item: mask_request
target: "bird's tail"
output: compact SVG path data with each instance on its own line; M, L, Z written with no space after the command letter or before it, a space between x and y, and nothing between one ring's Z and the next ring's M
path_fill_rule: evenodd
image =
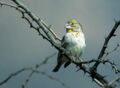
M71 61L67 61L64 66L64 68L68 67L71 63Z
M53 70L53 72L58 72L61 66L62 66L61 62L60 64L59 62Z

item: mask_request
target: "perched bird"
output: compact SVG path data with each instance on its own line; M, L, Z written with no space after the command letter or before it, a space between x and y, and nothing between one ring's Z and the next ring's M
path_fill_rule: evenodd
M85 47L86 47L84 34L82 28L81 24L75 19L71 19L73 20L68 21L66 25L65 24L66 32L66 33L63 37L62 42L61 40L61 45L65 50L68 56L72 58L72 57L76 57L72 59L76 59L76 60L80 58L83 52ZM57 64L55 68L54 67L53 72L57 72L64 63L64 67L67 67L71 62L61 50L58 54L57 60Z

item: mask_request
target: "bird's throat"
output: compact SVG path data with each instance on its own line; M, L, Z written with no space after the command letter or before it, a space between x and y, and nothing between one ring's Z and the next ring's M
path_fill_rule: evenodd
M66 32L67 32L70 33L68 32L73 32L73 29L71 28L66 28Z

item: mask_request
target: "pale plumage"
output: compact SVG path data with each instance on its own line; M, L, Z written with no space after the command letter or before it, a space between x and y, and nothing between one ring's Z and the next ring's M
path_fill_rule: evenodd
M66 52L69 57L77 57L74 59L79 59L83 52L85 47L86 47L84 34L82 30L81 25L74 19L72 19L72 20L67 23L69 24L66 24L66 30L67 32L64 36L61 43L62 43L62 47L63 47L65 48L67 52ZM72 61L68 60L66 56L61 52L58 53L57 64L56 66L53 70L53 72L57 72L62 65L63 64L65 63L64 67L67 67L71 62Z

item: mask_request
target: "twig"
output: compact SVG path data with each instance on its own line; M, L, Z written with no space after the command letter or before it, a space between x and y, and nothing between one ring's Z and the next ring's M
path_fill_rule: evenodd
M120 43L118 43L114 49L108 52L105 52L103 60L105 60L107 56L118 50L119 46L120 48Z
M40 63L35 65L34 70L32 70L28 76L25 81L22 85L22 88L26 88L27 85L30 80L30 79L34 73L35 73L37 69L41 67L42 65L46 64L49 59L53 57L56 53L53 53L53 54L47 57Z
M109 63L116 74L120 73L120 69L118 69L115 63L108 60L103 61L103 64L108 63Z
M41 32L39 31L41 29L44 33L46 35L44 35L41 33L41 36L45 37L45 39L51 43L57 50L65 52L65 50L62 46L61 48L61 43L60 41L56 42L56 38L57 38L53 31L50 30L49 26L48 26L45 24L44 24L42 20L41 20L32 13L31 14L30 10L17 0L12 0L20 10L21 11L17 10L22 13L23 17L23 19L27 20L27 21L33 29L37 30L37 32ZM98 66L102 61L102 58L104 54L107 47L108 43L112 36L114 36L114 33L120 24L120 21L117 22L117 20L112 30L109 34L107 38L105 40L104 44L98 57L97 61L94 61L94 60L89 63L95 62L95 63L92 68L92 70L87 67L85 67L82 65L81 64L81 63L74 61L70 61L81 68L82 71L83 69L83 71L88 73L95 82L99 85L103 87L107 85L108 83L108 81L104 78L105 77L96 72L96 70ZM37 25L37 27L32 24L32 22L25 16L23 15L26 14L32 19L33 22L34 21ZM68 58L68 59L72 60L66 53L65 54ZM111 87L108 88L115 88L111 86ZM57 40L59 40L58 38Z
M45 76L50 79L55 81L59 83L64 87L66 88L70 88L71 87L67 86L67 84L63 82L59 79L47 74L46 72L42 71L36 71L36 73L39 73Z
M21 3L20 2L16 0L12 0L17 6L12 5L4 2L0 2L1 6L2 5L8 6L14 8L20 12L21 12L22 16L22 18L26 20L30 25L30 27L36 30L39 34L40 35L45 39L49 41L56 49L59 49L60 46L60 38L57 36L56 35L48 26L47 28L47 24L44 24L46 23L41 20L39 19L41 18L37 18L34 14L30 12L30 10ZM35 27L32 23L25 15L26 13L38 26L39 27ZM41 33L39 29L43 29L42 30L46 35L46 36ZM57 43L56 40L56 39L59 40Z
M33 68L29 67L27 68L23 68L9 75L6 79L1 82L0 81L0 86L1 86L9 81L12 77L16 76L21 73L25 71L31 70Z
M47 25L44 21L41 21L42 24L52 33L55 38L56 39L60 41L62 40L57 36L55 32L53 32L53 30L48 26Z
M109 81L109 85L112 85L119 81L120 81L120 76L116 78L110 82Z
M99 55L97 59L98 59L98 63L97 61L93 66L91 70L91 72L96 71L98 66L100 63L99 61L101 61L103 56L105 53L105 51L108 45L109 41L114 35L115 32L120 24L120 21L116 21L114 26L111 31L105 39L105 41Z
M28 16L35 22L37 22L35 23L39 26L37 27L40 28L46 35L49 39L48 41L53 45L54 45L54 47L58 49L59 45L58 47L58 44L56 44L56 41L54 36L52 36L53 34L52 35L48 28L50 27L45 28L47 27L44 27L44 26L41 22L40 18L36 17L35 14L31 13L29 9L27 7L26 8L24 4L23 6L23 4L16 0L12 0L19 8L23 9ZM43 22L43 21L42 20L42 22Z

